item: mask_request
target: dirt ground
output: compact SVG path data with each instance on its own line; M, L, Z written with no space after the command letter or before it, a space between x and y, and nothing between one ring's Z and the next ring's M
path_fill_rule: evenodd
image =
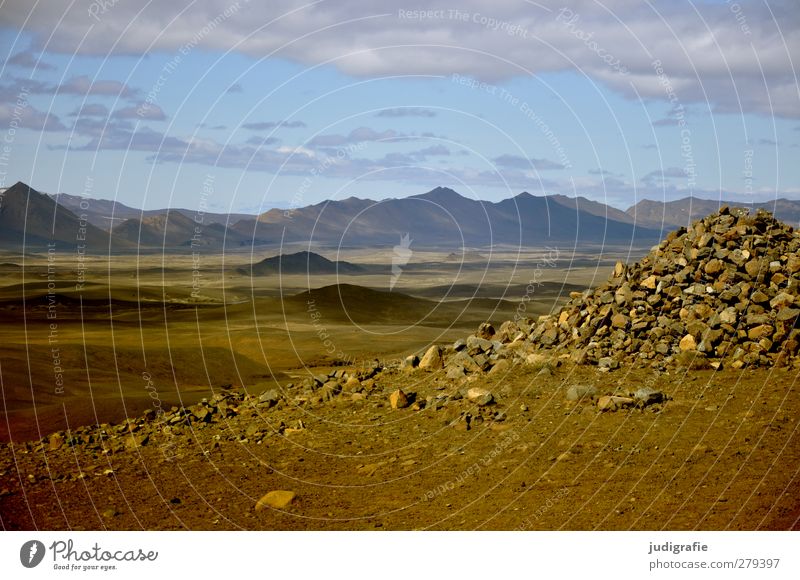
M497 403L481 408L465 400L444 399L442 407L430 402L459 388L438 373L393 371L379 374L372 390L360 401L345 393L326 402L305 401L295 396L270 409L244 399L235 417L210 424L194 424L166 435L155 430L146 445L117 452L89 452L78 446L48 452L48 444L15 444L2 452L0 512L4 529L123 529L372 530L376 529L489 530L721 530L800 529L800 411L796 370L657 372L651 369L623 369L603 375L594 368L563 364L549 374L529 365L514 366L505 376L480 378L478 384L494 392ZM664 390L670 400L647 408L599 412L593 401L569 402L564 396L567 385L594 384L601 393L625 392L645 385ZM272 489L294 491L296 499L284 509L255 510L257 500ZM422 408L391 409L388 395L397 388L415 395ZM253 437L253 424L263 433ZM469 430L463 416L471 414Z

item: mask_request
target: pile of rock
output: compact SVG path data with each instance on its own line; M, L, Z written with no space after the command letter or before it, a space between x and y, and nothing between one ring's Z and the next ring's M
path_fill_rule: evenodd
M798 294L800 286L800 235L762 210L752 217L744 210L730 210L724 206L718 213L673 232L641 261L629 267L618 262L608 282L597 288L573 295L557 315L541 318L529 338L536 345L569 349L577 362L596 362L603 368L613 368L623 360L640 359L683 363L694 367L727 359L733 367L785 364L796 355L800 346L800 329L795 328L800 312Z
M422 359L434 362L426 368L445 368L448 377L456 379L470 373L501 370L520 360L537 363L548 358L543 354L568 355L574 362L597 364L601 370L614 370L622 363L641 359L655 366L673 362L695 368L728 364L732 367L784 365L793 362L800 348L800 329L796 328L800 311L800 234L762 210L752 217L747 210L722 207L719 212L673 232L638 263L628 266L618 261L608 281L597 288L569 295L571 299L557 314L503 324L498 330L484 323L475 335L444 349L432 346Z

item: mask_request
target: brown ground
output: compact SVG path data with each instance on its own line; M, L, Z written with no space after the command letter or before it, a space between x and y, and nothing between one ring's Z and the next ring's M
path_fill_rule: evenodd
M430 395L454 392L454 385L432 373L383 373L366 400L354 402L347 393L327 403L286 404L269 410L242 403L238 417L217 424L188 426L168 438L160 433L137 450L106 454L85 452L79 446L52 452L18 444L3 455L2 525L6 529L537 529L709 529L713 530L800 529L800 448L796 370L673 373L659 375L648 369L599 374L593 368L562 365L549 377L528 366L515 367L506 377L479 379L498 396L499 403L482 411L466 401L451 401L440 409L390 409L387 394L398 386L424 400ZM564 385L593 383L606 393L649 384L670 394L671 401L644 409L599 413L591 402L573 403L564 401ZM254 511L255 502L269 490L294 490L298 498L285 510ZM260 443L246 439L245 429L255 421L267 432ZM306 429L278 434L279 425L294 427L302 419ZM465 431L464 411L476 417ZM492 419L499 411L508 416L500 422Z
M151 423L140 428L152 434L146 446L121 451L128 436L121 436L113 452L66 446L49 452L49 444L29 443L57 430L132 418L152 407L145 374L150 377L164 406L192 404L231 385L234 392L254 394L334 366L393 360L433 342L447 343L474 330L479 321L510 319L533 271L514 262L485 271L455 266L405 272L396 290L429 299L447 299L431 316L424 305L391 301L377 305L355 293L345 309L331 297L317 303L337 352L328 353L302 301L279 299L306 290L310 281L303 276L251 281L221 270L205 256L201 304L189 300L191 260L185 257L132 257L88 264L91 284L78 296L68 261L59 265L58 345L65 371L65 393L55 394L41 257L26 257L26 271L6 268L0 293L0 378L4 405L0 441L15 441L0 449L0 525L8 529L800 529L800 463L798 370L700 371L625 369L602 375L594 367L559 366L551 377L530 366L515 366L504 376L482 377L477 384L490 388L499 402L481 411L462 399L416 409L390 409L387 397L396 387L417 395L417 400L454 393L460 387L431 372L383 372L365 400L353 401L348 393L325 403L302 400L302 389L288 390L286 400L269 410L247 398L233 418L175 429L170 436ZM569 384L595 384L602 394L648 386L660 388L671 397L667 404L600 414L591 402L569 403L563 396ZM561 281L585 286L606 278L607 271L569 262L575 256L562 256L558 270L546 268L537 279L557 282L553 287L537 287L529 306L537 313L547 312L562 299ZM293 490L298 498L285 510L254 511L255 502L269 490ZM383 277L353 277L347 280L319 277L313 287L342 282L380 288ZM266 433L261 437L248 436L255 424ZM224 257L232 269L244 258ZM465 412L475 417L466 431ZM459 303L476 292L480 300ZM389 311L396 319L376 320ZM359 262L359 255L339 257ZM306 428L292 432L302 420Z

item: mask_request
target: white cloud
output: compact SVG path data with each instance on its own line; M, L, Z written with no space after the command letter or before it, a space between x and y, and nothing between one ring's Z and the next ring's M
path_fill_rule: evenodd
M757 3L726 3L681 3L665 0L644 3L637 0L572 0L564 12L563 0L542 0L538 2L492 2L467 0L457 3L464 19L451 17L452 3L444 0L418 1L399 6L395 0L379 0L369 3L331 0L302 7L300 0L274 0L268 3L222 0L196 0L183 12L187 2L149 4L143 11L138 3L117 2L96 19L88 16L85 3L57 0L32 5L26 0L12 0L3 7L5 24L22 26L35 33L39 50L47 40L47 50L105 56L109 52L139 55L158 50L173 52L190 43L206 49L227 50L236 43L238 50L259 58L271 53L306 64L330 61L345 73L358 76L406 74L465 74L492 82L525 75L577 68L591 78L628 96L667 100L666 90L654 70L653 62L659 59L671 87L682 103L707 103L712 110L731 113L746 112L800 118L800 95L792 57L800 53L800 13L795 0L774 0ZM439 10L438 16L422 19L404 16L399 10ZM219 17L233 6L237 9L223 20ZM219 24L201 34L215 20Z

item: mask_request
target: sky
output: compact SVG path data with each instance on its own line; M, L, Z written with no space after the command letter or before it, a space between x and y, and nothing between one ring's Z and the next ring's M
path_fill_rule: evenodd
M519 194L582 196L624 209L642 199L667 200L689 196L740 201L800 199L800 9L796 0L683 1L623 0L406 2L197 0L162 3L127 0L9 0L0 3L0 188L22 181L41 191L116 200L140 208L180 207L258 213L273 207L301 207L328 199L405 197L445 185L468 197L496 201Z

